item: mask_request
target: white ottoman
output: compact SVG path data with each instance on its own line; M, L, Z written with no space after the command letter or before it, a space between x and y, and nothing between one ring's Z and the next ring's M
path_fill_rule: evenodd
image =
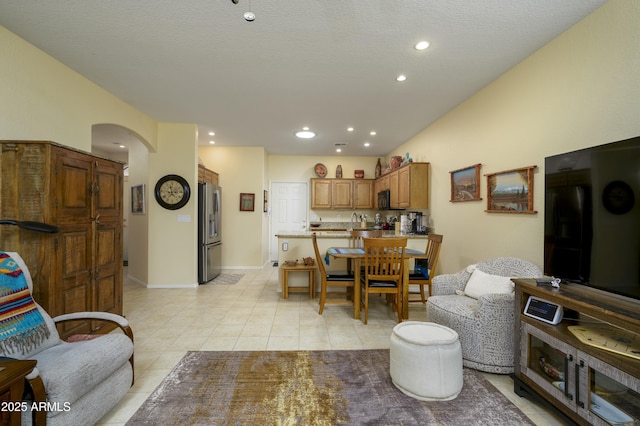
M394 385L404 393L414 398L425 401L450 400L456 398L462 389L463 383L461 346L456 332L450 328L437 324L428 322L406 321L395 326L390 339L390 374Z

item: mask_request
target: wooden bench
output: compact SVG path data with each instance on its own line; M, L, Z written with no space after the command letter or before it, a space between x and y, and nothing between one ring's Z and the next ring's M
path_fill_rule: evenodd
M281 266L282 276L282 299L288 299L288 295L290 291L292 292L307 291L307 287L289 287L288 281L290 272L307 272L309 275L309 281L308 290L310 298L314 298L316 293L316 265L311 265L298 264L294 265L285 265Z

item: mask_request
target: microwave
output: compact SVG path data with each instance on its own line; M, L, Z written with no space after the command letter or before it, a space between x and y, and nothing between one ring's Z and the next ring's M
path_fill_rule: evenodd
M390 204L390 190L383 190L385 191L380 191L378 194L378 209L387 210L391 209Z

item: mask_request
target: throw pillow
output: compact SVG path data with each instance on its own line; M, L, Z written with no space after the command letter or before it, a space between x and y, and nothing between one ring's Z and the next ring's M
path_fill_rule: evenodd
M490 294L503 293L508 294L514 292L514 285L510 278L506 277L488 274L476 268L471 275L465 287L464 291L465 295L476 299L485 294Z

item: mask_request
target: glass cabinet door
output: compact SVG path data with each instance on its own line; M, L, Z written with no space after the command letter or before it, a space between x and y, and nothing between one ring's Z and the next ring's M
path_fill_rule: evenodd
M627 426L640 425L640 390L639 379L623 372L593 357L579 352L578 355L579 359L578 363L580 391L576 399L579 414L595 425L623 425Z
M521 370L536 383L556 398L575 411L575 401L574 397L575 389L575 372L576 349L559 340L554 338L525 322L522 326L523 335L527 337L521 341Z

